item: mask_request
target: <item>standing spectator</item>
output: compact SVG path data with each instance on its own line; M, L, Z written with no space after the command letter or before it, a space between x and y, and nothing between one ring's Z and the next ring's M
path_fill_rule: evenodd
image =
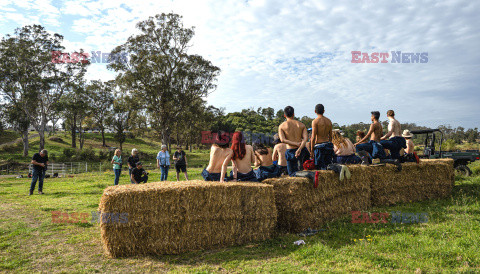
M121 172L122 164L121 150L116 148L115 153L111 162L113 165L114 172L115 176L114 185L118 185Z
M188 177L186 168L187 164L187 162L186 153L183 151L181 145L177 146L177 151L174 153L173 158L174 162L175 160L176 178L178 182L179 180L179 175L180 171L184 173L185 177L185 178L188 182Z
M47 166L49 163L48 159L47 150L43 149L39 153L35 153L33 156L31 163L33 165L33 169L32 180L30 188L29 195L32 195L35 188L35 187L37 180L39 181L38 192L40 194L44 194L43 191L43 183L45 176L45 171L47 170Z
M132 171L131 178L132 184L147 183L148 179L148 174L143 168L143 166L141 162L137 162L136 165L136 166Z
M167 152L167 147L166 145L162 145L161 147L161 151L157 154L157 168L160 168L161 170L161 181L166 181L168 176L168 172L170 164L170 156L168 150Z
M131 156L127 159L129 170L129 176L131 179L132 170L136 167L136 163L139 162L138 151L136 148L133 148L131 152ZM132 183L133 183L132 179L131 182Z

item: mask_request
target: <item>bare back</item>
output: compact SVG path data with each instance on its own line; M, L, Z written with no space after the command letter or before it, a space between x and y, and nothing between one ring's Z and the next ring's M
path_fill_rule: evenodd
M312 123L312 136L311 141L313 146L317 144L331 141L332 128L332 124L331 120L326 117L322 116L319 116L313 120Z
M247 173L251 171L252 169L251 165L255 161L253 149L251 145L246 145L246 153L244 157L242 159L238 159L232 160L237 168L238 172L243 173Z
M278 164L280 166L286 166L287 164L285 153L287 148L286 144L282 143L278 143L280 144L276 144L273 151L272 160L274 161L278 161L277 165Z
M267 148L268 152L268 154L260 154L257 152L255 152L255 155L258 160L257 162L256 160L256 165L263 166L269 166L273 165L272 154L272 150L271 148Z
M306 132L306 128L304 124L296 120L292 119L287 119L287 121L283 122L279 127L279 135L282 142L284 143L283 138L291 142L300 143L302 142L303 134L305 130ZM299 147L301 145L297 145L289 144L287 142L286 147L288 149L294 149Z
M395 119L392 119L389 124L388 127L388 131L390 132L391 130L392 134L390 138L397 137L401 137L402 132L401 131L401 126L400 122Z
M221 173L222 167L226 158L231 154L233 154L233 151L229 148L222 148L216 145L212 145L211 147L209 164L206 169L209 173Z
M372 130L371 137L370 135L370 140L372 140L378 142L379 142L381 137L382 137L383 133L382 125L377 121L373 123L372 124L370 130Z

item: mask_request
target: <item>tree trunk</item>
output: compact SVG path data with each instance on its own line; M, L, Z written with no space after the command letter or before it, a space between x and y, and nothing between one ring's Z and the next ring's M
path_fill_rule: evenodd
M106 147L105 137L104 132L105 131L103 126L102 128L101 126L102 141L103 144L101 145L104 147Z
M72 148L76 148L76 116L74 116L73 119L71 127L71 132L72 144Z
M28 136L28 128L22 132L23 151L23 156L26 157L28 156L29 145Z

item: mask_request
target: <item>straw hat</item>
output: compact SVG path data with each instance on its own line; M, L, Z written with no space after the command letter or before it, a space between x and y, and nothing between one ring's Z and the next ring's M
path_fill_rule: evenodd
M334 129L331 131L335 132L339 132L343 137L344 133L341 129Z
M407 129L403 131L402 137L409 138L413 137L414 135Z

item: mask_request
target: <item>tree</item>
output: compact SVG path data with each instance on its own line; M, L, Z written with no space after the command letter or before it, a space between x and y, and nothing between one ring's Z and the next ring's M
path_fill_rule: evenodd
M129 58L128 62L117 60L109 64L109 68L121 73L117 76L117 80L129 90L133 90L143 98L145 103L145 108L150 117L152 128L159 132L163 143L169 145L172 132L172 122L176 119L182 119L182 115L191 105L198 98L206 97L215 87L214 82L219 72L219 68L215 67L208 61L197 55L188 55L187 51L190 41L194 34L193 28L184 28L180 16L175 14L161 14L150 18L137 24L140 34L129 38L126 43L114 49L112 54L128 54ZM182 107L180 112L178 106Z
M1 95L10 103L21 107L32 124L38 132L40 139L40 149L44 148L45 140L44 135L50 114L54 109L55 105L72 82L75 77L83 77L86 64L81 62L57 64L52 61L52 52L65 49L61 44L63 36L49 33L41 25L33 25L15 29L15 36L8 35L0 41L0 77L1 81L0 88Z
M102 136L102 146L105 147L106 146L105 137L105 130L106 120L111 112L113 105L114 98L113 93L114 85L114 81L103 82L100 80L91 81L87 88L88 92L86 93L90 96L90 100L92 109L92 117L95 122L95 125L100 129Z
M2 114L5 118L6 122L7 122L11 125L13 129L21 134L22 141L23 145L23 156L26 157L28 156L29 146L29 137L28 137L30 122L23 109L22 109L17 105L10 105L6 104L2 106L3 111L4 110Z
M107 124L113 126L115 133L114 138L119 144L120 150L123 150L123 144L126 139L126 135L125 131L130 130L130 122L132 111L130 107L132 99L124 95L121 95L114 99L113 108L113 113L107 119Z

